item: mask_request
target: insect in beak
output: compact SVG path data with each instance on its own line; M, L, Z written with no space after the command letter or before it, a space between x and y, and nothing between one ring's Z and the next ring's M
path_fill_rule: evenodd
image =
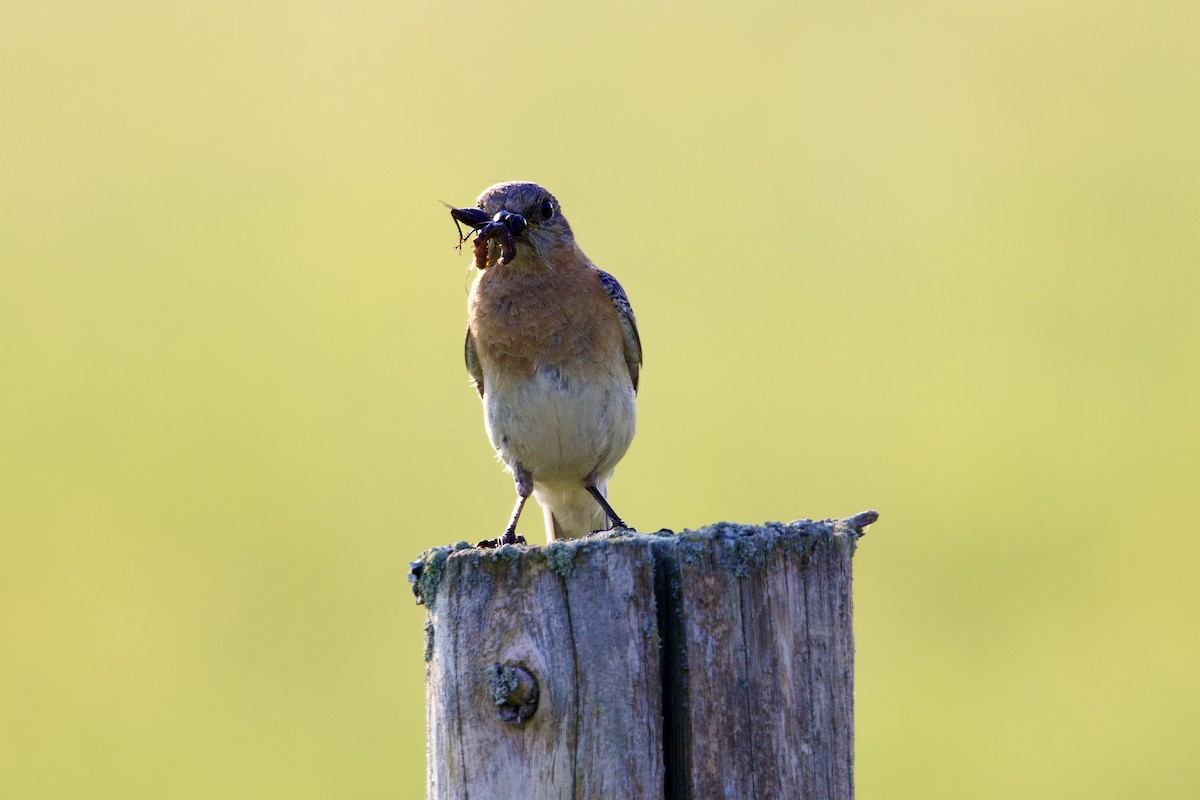
M515 237L521 234L529 225L523 216L504 210L498 212L491 218L479 208L449 208L459 233L458 249L470 238L472 231L476 234L474 247L475 265L480 270L487 269L489 257L489 244L492 239L498 239L500 243L500 255L497 265L503 265L512 261L516 254L516 246ZM467 225L471 230L464 235L461 224Z
M461 249L462 244L466 242L471 235L470 231L464 235L461 224L467 225L471 231L476 231L491 221L485 212L477 208L456 208L446 204L456 225L459 236L458 248Z

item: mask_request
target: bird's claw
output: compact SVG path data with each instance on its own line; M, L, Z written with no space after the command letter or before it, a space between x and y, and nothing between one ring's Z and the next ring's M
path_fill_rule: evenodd
M633 527L626 525L614 525L611 527L606 529L592 530L589 535L596 535L609 533L613 534L624 533L637 533L638 531Z
M525 538L512 531L506 531L502 536L496 539L483 540L478 543L477 547L483 549L490 549L510 544L517 545L523 545L527 544Z

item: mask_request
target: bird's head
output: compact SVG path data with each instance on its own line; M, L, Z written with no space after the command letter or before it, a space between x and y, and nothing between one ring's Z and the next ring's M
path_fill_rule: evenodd
M495 265L508 265L531 268L548 265L556 252L575 248L573 233L555 197L539 185L531 182L512 181L496 184L484 190L478 198L475 207L450 209L455 221L469 226L476 231L476 266L482 269Z

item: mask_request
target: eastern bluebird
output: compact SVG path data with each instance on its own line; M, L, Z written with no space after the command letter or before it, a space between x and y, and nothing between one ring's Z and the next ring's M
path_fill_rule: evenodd
M518 542L516 527L526 498L532 493L543 509L548 539L572 538L612 527L628 528L607 501L607 484L634 437L642 349L634 315L623 288L614 277L593 265L580 249L555 197L534 182L507 182L494 185L480 195L475 208L451 208L452 218L475 229L476 265L480 270L469 295L465 356L468 371L483 402L486 431L492 446L514 476L518 500L499 544Z

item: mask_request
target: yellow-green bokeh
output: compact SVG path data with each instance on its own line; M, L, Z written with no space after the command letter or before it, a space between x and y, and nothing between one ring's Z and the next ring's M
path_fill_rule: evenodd
M636 306L646 350L639 435L611 488L615 505L641 528L883 512L856 558L858 791L861 798L1189 798L1200 796L1200 611L1196 578L1200 379L1200 66L1195 42L1200 6L1185 2L540 3L10 2L0 10L0 796L17 798L421 798L425 765L421 617L404 580L407 560L429 545L498 533L513 492L489 450L461 361L467 255L453 252L454 229L439 199L464 204L494 180L535 179L557 192L587 254L621 279ZM536 512L524 529L541 539Z

